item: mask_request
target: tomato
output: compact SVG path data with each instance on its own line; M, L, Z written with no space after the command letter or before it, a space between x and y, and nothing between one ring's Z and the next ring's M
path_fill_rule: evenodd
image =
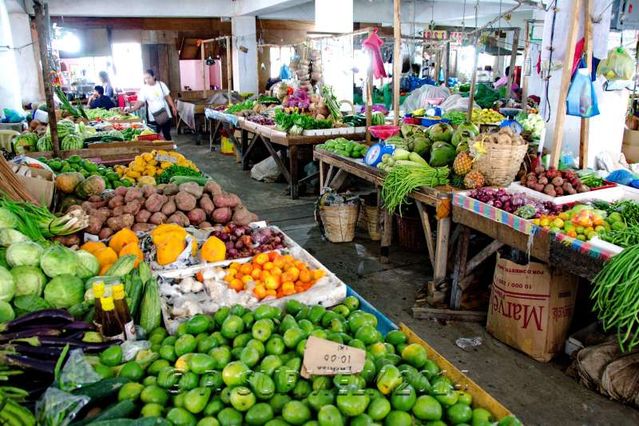
M251 330L253 338L257 340L263 342L267 342L271 336L275 327L273 321L267 318L258 319L253 325Z

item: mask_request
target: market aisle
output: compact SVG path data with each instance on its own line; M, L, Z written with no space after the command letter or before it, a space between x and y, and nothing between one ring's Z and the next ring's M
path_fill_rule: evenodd
M247 172L243 172L231 157L208 153L208 144L197 146L191 135L179 135L177 139L179 150L220 183L226 190L237 193L252 211L282 229L320 261L396 323L404 322L438 351L512 411L527 425L639 425L639 411L611 401L587 389L567 376L557 364L545 364L539 363L501 343L487 334L482 324L451 322L444 324L434 321L414 320L410 313L416 289L430 276L431 270L425 256L393 250L390 264L381 264L377 259L378 245L365 238L357 238L353 243L331 244L322 239L313 218L314 196L292 200L285 194L286 184L266 184L252 180ZM481 346L464 351L455 345L456 338L480 336L484 340Z

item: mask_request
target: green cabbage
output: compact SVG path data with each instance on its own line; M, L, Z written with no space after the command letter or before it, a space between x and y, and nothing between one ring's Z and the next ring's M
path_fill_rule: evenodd
M55 277L47 284L44 290L44 299L55 308L67 308L80 303L83 301L84 293L84 286L83 281L79 278L69 274L63 274Z
M6 261L10 267L27 265L34 266L39 265L43 249L39 244L29 241L21 241L10 245L5 254Z
M0 267L0 301L9 302L14 297L16 289L14 280L12 275L9 270L3 267Z
M97 275L99 271L100 267L99 262L95 256L88 252L84 250L79 250L75 252L78 262L78 268L76 274L79 278L85 279L90 278Z
M6 251L7 249L3 247L0 247L0 266L7 268L10 268L6 260Z
M46 276L42 272L38 266L16 266L10 271L16 284L15 296L34 295L38 296L41 295L47 280Z
M16 230L8 228L0 229L0 246L7 247L17 242L30 241L29 237Z
M72 275L76 273L78 266L78 261L74 252L66 247L59 245L53 245L45 250L40 259L40 266L42 270L47 276L52 278L64 274Z
M15 314L10 304L4 301L0 301L0 323L11 321L15 318Z
M15 228L18 224L19 220L17 216L12 212L5 208L0 207L0 228Z
M41 297L33 295L24 295L22 296L16 296L12 302L14 306L15 311L18 316L24 315L24 314L41 310L49 309L53 307Z

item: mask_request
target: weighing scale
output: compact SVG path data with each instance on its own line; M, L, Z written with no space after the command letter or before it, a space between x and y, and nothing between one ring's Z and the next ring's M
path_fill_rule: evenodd
M389 125L377 125L375 126L370 126L369 130L374 137L380 139L380 141L370 146L364 158L364 163L370 166L374 167L382 161L382 156L386 154L392 155L395 150L395 146L392 144L387 144L385 141L393 136L397 135L400 131L400 127Z
M519 134L524 130L521 124L514 119L523 110L516 108L500 108L499 112L508 118L502 121L499 126L500 128L509 127L513 130L514 133Z

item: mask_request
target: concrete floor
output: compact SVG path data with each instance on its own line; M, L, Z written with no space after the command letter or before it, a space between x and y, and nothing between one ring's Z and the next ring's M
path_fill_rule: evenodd
M220 183L227 191L237 193L248 208L269 222L278 226L348 284L397 324L404 322L451 362L463 371L528 425L639 425L639 411L615 402L587 389L563 373L562 367L553 363L539 363L501 343L489 335L482 324L457 322L440 323L435 321L413 319L410 310L414 302L416 290L430 278L431 268L425 254L410 253L392 250L390 263L382 264L377 260L378 245L367 238L356 238L353 243L333 244L322 239L313 217L315 197L307 197L292 201L285 193L286 185L257 182L251 179L248 172L243 172L233 157L208 152L208 143L197 146L192 136L177 136L178 149ZM481 336L483 345L463 351L455 343L457 338Z

